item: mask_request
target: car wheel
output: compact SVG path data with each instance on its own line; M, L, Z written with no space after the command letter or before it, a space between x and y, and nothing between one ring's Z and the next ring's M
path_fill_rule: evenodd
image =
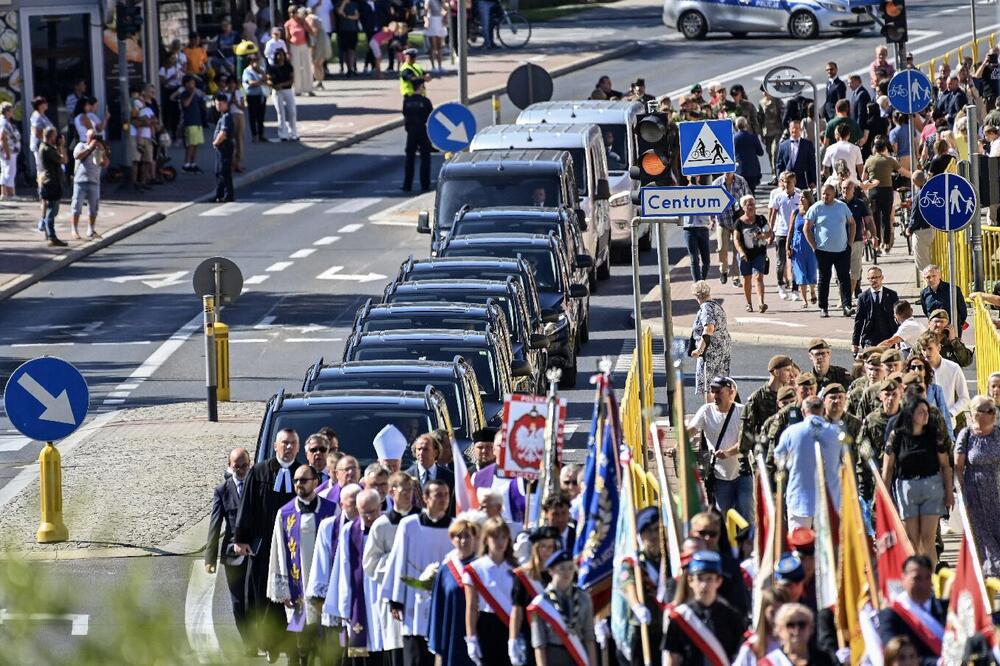
M639 238L639 247L640 251L648 251L652 249L652 245L653 227L651 223L647 229L646 234L645 234Z
M748 33L744 31L735 31L731 32L731 34L734 38L741 39L746 37Z
M707 22L703 14L697 11L688 11L681 15L678 20L678 29L686 39L703 39L707 33Z
M789 23L789 32L794 38L803 39L812 39L818 36L819 30L818 22L815 16L807 11L797 11L791 17Z
M577 377L577 360L574 355L572 366L562 368L562 372L559 383L559 388L566 390L575 388Z

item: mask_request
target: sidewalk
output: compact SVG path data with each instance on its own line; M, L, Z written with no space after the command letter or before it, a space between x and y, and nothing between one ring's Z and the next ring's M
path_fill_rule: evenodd
M177 143L170 150L171 164L179 170L177 180L140 195L142 200L118 191L118 185L104 184L97 228L104 238L92 241L69 239L69 188L57 221L57 234L70 245L66 248L48 248L36 227L39 214L38 201L0 202L0 301L21 290L60 268L197 202L208 200L214 193L214 153L207 144L199 150L198 163L204 174L192 175L180 171L184 149ZM244 159L245 172L234 179L237 187L245 186L322 155L402 126L401 104L396 75L387 73L383 79L368 78L327 80L314 97L297 97L300 142L247 144ZM639 47L633 40L623 43L616 30L580 26L575 20L558 20L534 26L531 43L521 51L492 51L485 57L471 49L469 63L470 101L475 102L504 91L509 73L528 60L544 67L555 77L629 52ZM457 98L457 75L445 58L446 74L428 83L429 96L436 106ZM612 6L583 11L574 16L578 20L593 11L597 17L649 5L648 0L625 0ZM268 105L266 136L275 138L275 110ZM80 230L86 229L84 216Z
M259 402L219 403L219 422L206 422L204 402L187 402L178 404L120 410L62 458L64 517L71 540L54 544L37 544L34 539L39 520L37 464L34 468L35 479L0 508L1 558L48 559L70 559L185 554L198 551L205 544L208 511L214 486L222 481L228 453L238 445L253 451L264 403Z

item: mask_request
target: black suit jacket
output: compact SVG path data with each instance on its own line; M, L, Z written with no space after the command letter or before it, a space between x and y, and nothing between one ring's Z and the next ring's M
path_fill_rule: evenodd
M823 117L828 120L834 118L836 114L836 103L840 100L845 98L847 90L845 82L838 77L827 81L826 88L826 97L823 110Z
M791 161L791 139L787 139L779 144L776 160L776 171L780 173L786 170L793 171L796 175L796 185L801 188L808 188L811 184L816 183L815 152L814 146L808 139L802 138L799 142L799 148L793 165Z
M440 464L435 463L434 467L435 471L435 479L444 481L453 492L455 483L454 474L452 471ZM416 463L409 468L404 472L419 482L419 469Z
M906 635L911 641L917 650L921 663L925 665L936 664L938 655L934 655L930 649L898 614L891 608L884 608L879 613L879 623L878 632L884 645L895 636ZM931 615L944 626L946 620L948 601L935 598L931 602Z
M237 515L239 511L241 500L237 493L235 478L229 477L214 489L210 521L205 556L205 563L209 565L216 565L219 557L221 536L221 549L224 557L228 546L233 542L235 531Z
M858 299L852 339L852 344L863 347L874 346L895 335L898 325L895 320L893 312L894 305L898 302L898 296L896 292L883 286L881 298L877 306L874 302L874 297L871 289L864 290Z
M867 109L868 105L872 100L870 94L864 86L860 86L857 90L849 92L848 96L850 103L850 116L859 126L864 131L867 127Z

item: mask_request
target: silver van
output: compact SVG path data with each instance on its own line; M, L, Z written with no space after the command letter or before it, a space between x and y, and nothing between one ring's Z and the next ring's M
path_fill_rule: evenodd
M606 152L611 194L609 202L611 221L611 247L623 260L629 260L630 223L636 212L631 200L631 191L640 185L629 177L629 167L637 164L635 129L638 116L645 111L643 105L636 101L585 100L581 101L554 101L532 104L521 112L516 121L518 125L577 123L594 124L600 128ZM644 249L651 247L651 225L647 222L640 224L640 246Z
M586 228L581 228L586 251L594 260L596 279L607 279L610 275L611 220L609 206L610 191L607 160L600 128L591 124L548 124L544 125L495 125L484 128L476 133L469 148L473 153L486 150L533 149L566 150L572 157L575 178L580 196L580 207L584 212Z

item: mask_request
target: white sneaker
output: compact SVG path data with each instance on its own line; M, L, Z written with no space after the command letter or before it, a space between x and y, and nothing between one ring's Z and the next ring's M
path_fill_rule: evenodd
M787 300L789 297L784 287L783 287L779 285L777 288L778 294L779 294L779 298L783 300Z
M793 291L789 290L788 292L789 298L792 301L798 301L801 299L800 298L799 294Z

